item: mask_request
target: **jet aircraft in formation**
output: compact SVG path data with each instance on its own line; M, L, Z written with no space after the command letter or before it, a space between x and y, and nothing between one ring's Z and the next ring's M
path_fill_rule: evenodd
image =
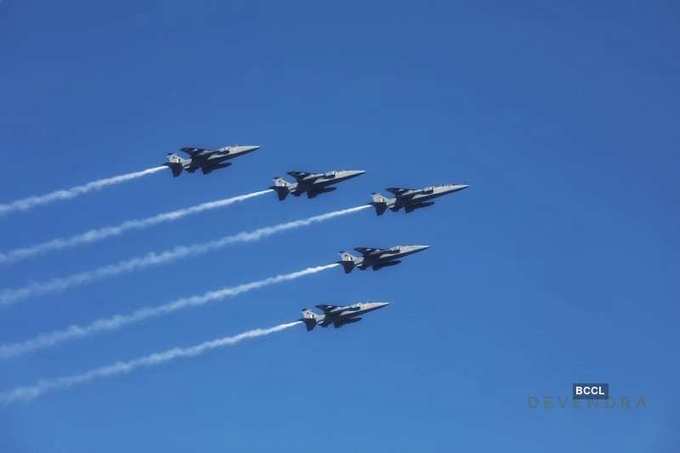
M448 184L446 185L431 186L420 189L413 189L393 187L385 189L394 195L394 198L389 198L377 193L373 193L371 204L375 207L377 215L382 215L387 209L396 212L403 208L406 214L416 209L434 205L433 199L465 189L470 186L463 184Z
M233 145L215 149L210 149L195 147L184 147L179 150L190 157L184 158L174 153L169 153L165 165L171 169L173 176L177 177L181 174L183 170L192 173L199 169L201 170L203 174L208 174L215 170L232 165L228 160L248 154L258 150L261 146L249 146Z
M326 327L332 324L336 329L344 325L357 322L361 320L361 316L372 311L388 306L390 303L382 302L370 302L368 303L360 303L343 306L327 305L323 304L315 306L321 310L324 314L318 314L305 308L302 312L303 316L300 320L304 322L308 331L311 331L316 325Z
M319 194L333 191L337 188L332 186L341 182L361 175L366 172L362 170L335 170L322 173L314 173L302 171L291 171L287 174L295 178L296 182L292 183L281 177L275 177L273 181L274 185L269 187L277 192L279 200L284 200L289 193L295 196L300 196L306 193L308 198L314 198Z
M280 177L274 178L271 188L276 192L279 200L284 200L290 194L297 197L306 194L309 199L314 198L318 195L336 190L336 184L364 174L364 170L335 170L326 172L291 171L287 173L294 178L296 182L290 182ZM205 174L231 165L229 160L258 150L261 146L244 146L235 145L214 149L187 147L179 149L189 157L184 158L174 153L169 154L165 165L169 167L176 178L184 171L192 173L199 169ZM392 187L386 189L394 197L386 197L379 193L373 193L371 204L379 215L384 214L388 209L396 213L403 208L406 213L425 207L433 205L436 198L465 189L470 186L463 184L447 184L431 186L419 189ZM346 274L357 268L364 270L370 268L377 270L399 264L404 257L428 249L428 245L398 245L387 249L364 247L354 248L361 256L357 257L345 251L340 252L341 260L337 262L342 265ZM344 325L360 321L362 315L389 305L385 302L371 302L341 306L321 304L316 306L324 313L319 314L307 309L303 309L303 317L299 320L304 322L309 332L317 325L324 327L332 325L337 328Z
M358 247L354 249L363 256L357 257L345 251L340 252L341 260L337 262L342 265L345 273L350 273L355 267L365 271L369 267L376 271L386 267L393 266L401 263L401 259L409 255L420 252L429 248L427 245L398 245L387 249L364 247Z

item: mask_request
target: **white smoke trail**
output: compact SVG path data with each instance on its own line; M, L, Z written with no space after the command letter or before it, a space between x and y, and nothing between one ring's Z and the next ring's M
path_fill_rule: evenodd
M11 250L4 253L0 251L0 264L16 262L33 256L53 251L90 243L114 236L118 236L130 230L137 230L147 228L161 223L175 221L190 215L224 207L272 192L271 188L265 190L229 198L208 202L187 208L163 213L142 219L133 219L116 226L112 226L95 229L67 238L60 238L38 244L33 246Z
M118 184L158 172L168 168L165 166L159 166L140 171L94 181L86 184L52 192L44 195L30 197L18 200L5 204L0 204L0 217L15 211L25 211L33 208L37 206L44 205L56 201L70 199L89 192L100 190L106 187Z
M364 210L371 207L370 204L332 212L299 220L262 228L248 232L243 232L205 243L177 247L161 252L152 252L142 256L105 266L92 270L53 279L43 282L32 283L22 288L0 290L0 305L8 305L27 298L65 290L70 288L87 284L112 276L142 269L171 262L184 257L201 255L236 243L256 241L280 232L310 225Z
M312 267L296 272L274 276L261 280L221 289L190 297L179 299L169 303L153 307L144 307L128 314L120 314L107 318L102 318L85 325L72 325L64 329L39 335L26 341L12 344L0 345L0 358L4 359L51 347L66 341L87 337L102 332L115 330L153 318L163 316L180 310L218 301L260 288L296 279L321 272L339 266L335 263L322 266Z
M159 353L155 353L128 361L121 361L110 365L97 368L75 375L51 379L42 380L33 385L15 388L15 389L0 393L0 403L5 405L21 401L30 401L49 391L69 388L79 384L83 384L98 379L129 373L137 369L157 366L178 359L195 357L213 350L236 345L244 340L269 335L299 325L302 321L295 321L264 329L254 329L234 336L220 338L188 347L170 349Z

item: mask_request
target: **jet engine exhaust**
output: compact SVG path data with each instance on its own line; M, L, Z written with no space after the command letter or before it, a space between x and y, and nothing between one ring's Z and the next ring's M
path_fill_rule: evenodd
M170 314L182 309L200 306L213 302L219 301L260 288L297 279L337 267L339 265L334 263L326 265L306 268L300 271L275 276L231 287L224 288L199 295L180 299L161 305L153 307L144 307L127 314L119 314L106 318L101 318L86 325L72 325L64 329L38 335L32 339L12 344L0 345L0 359L5 359L22 355L31 352L55 346L63 342L80 338L84 338L105 331L112 331L153 318Z
M109 226L90 230L72 237L55 239L32 246L11 250L7 252L0 252L0 264L17 262L35 256L62 249L70 248L95 242L111 237L118 236L130 230L139 230L147 228L163 223L176 221L188 216L228 206L232 204L248 200L272 192L270 189L199 204L186 208L167 212L141 219L128 220L116 226Z
M356 207L335 211L315 216L227 236L210 242L180 246L164 251L150 253L88 271L55 278L41 282L36 282L20 288L0 290L0 305L9 305L28 298L66 290L75 287L86 285L102 279L121 274L141 270L148 267L161 265L191 256L197 256L223 248L236 243L244 243L257 241L278 233L307 226L369 209L371 205L363 205Z
M6 405L22 401L26 402L39 397L48 392L62 389L66 389L100 379L126 374L141 368L153 367L180 359L196 357L214 350L236 345L245 340L266 336L289 329L300 324L300 320L264 329L260 328L247 331L234 336L224 337L208 341L188 347L178 347L155 353L127 361L120 361L113 364L92 369L80 374L56 378L40 380L34 385L19 387L0 394L0 403Z
M18 211L26 211L38 206L45 205L57 201L71 199L87 193L100 190L107 187L120 184L165 170L167 166L159 166L140 171L98 180L82 185L73 187L68 189L59 190L38 196L34 196L18 200L5 204L0 204L0 217Z

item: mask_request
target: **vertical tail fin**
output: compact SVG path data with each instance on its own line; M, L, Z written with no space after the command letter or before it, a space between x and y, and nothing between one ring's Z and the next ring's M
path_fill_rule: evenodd
M314 329L318 322L317 315L313 312L312 311L305 308L302 312L303 317L300 320L304 322L306 327L307 331L310 331Z
M184 167L184 160L179 156L177 154L169 153L165 165L170 168L174 177L176 177L181 174Z
M340 254L341 260L337 262L341 264L345 272L345 273L349 273L360 263L360 259L356 257L345 251L341 251Z
M371 203L374 207L378 216L382 215L389 208L394 207L394 200L386 198L382 194L378 193L372 193L372 201Z
M273 180L273 184L270 188L276 191L279 200L283 201L292 190L292 184L280 177L275 177Z

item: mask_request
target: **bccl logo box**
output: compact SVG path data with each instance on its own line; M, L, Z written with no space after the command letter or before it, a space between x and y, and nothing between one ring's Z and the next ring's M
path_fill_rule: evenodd
M609 399L609 385L602 383L577 383L573 385L572 390L573 399L578 400L605 400Z

